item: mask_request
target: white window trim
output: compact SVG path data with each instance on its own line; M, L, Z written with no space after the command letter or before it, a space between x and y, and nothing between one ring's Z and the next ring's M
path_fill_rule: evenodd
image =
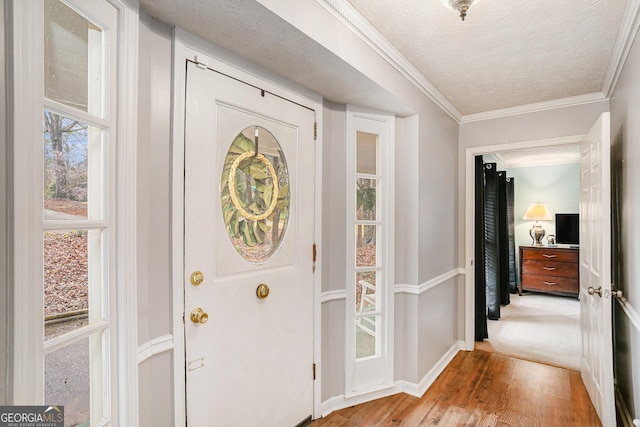
M378 205L379 213L382 219L382 228L379 235L382 241L379 250L380 281L385 284L384 291L380 293L383 313L382 326L383 339L381 353L384 360L384 383L359 389L354 382L355 374L355 346L353 340L355 317L353 309L355 305L355 295L352 281L355 274L355 240L347 237L347 249L345 317L345 396L350 397L373 393L382 389L394 387L394 267L395 263L394 255L395 218L393 197L395 184L395 119L393 115L378 112L355 106L348 105L346 111L346 151L347 171L346 212L347 230L355 230L355 200L354 193L356 172L355 168L356 144L356 133L359 129L355 123L356 118L382 123L385 131L381 135L378 153L378 174L381 178L377 190L380 201Z
M8 399L10 404L38 404L42 402L43 388L41 379L43 375L42 311L21 309L42 306L42 295L38 287L23 284L43 283L43 275L39 259L42 253L42 169L30 166L41 154L36 144L24 144L19 141L37 141L42 139L43 85L43 4L36 1L6 0L6 21L8 28L8 109L9 181L8 196L10 200L9 258L10 309L8 326L12 351L8 361L9 387ZM134 426L138 424L136 288L136 170L138 11L123 0L108 0L118 11L118 40L117 53L119 65L117 69L117 126L116 195L116 295L108 296L116 299L113 328L117 336L117 357L113 358L111 368L115 373L112 377L111 425Z

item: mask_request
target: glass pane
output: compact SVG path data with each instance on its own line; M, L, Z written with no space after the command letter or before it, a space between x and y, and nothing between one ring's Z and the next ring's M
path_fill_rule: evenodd
M289 219L290 201L289 175L284 155L278 142L268 130L258 126L250 126L239 133L232 142L225 159L221 181L221 203L223 217L228 235L236 251L246 260L253 263L265 262L275 253L284 236ZM258 153L256 153L256 141L258 146Z
M45 405L63 405L65 416L64 426L83 426L96 425L97 421L103 417L103 386L102 381L105 371L102 354L103 354L102 333L100 332L90 337L70 344L45 355Z
M356 181L356 220L376 220L376 199L377 195L376 191L377 181L373 179L357 178Z
M102 44L103 32L97 27L82 16L63 3L57 0L45 0L44 6L45 97L57 101L66 105L101 117L103 109L103 51Z
M376 271L364 271L362 272L357 272L356 274L355 293L356 297L355 299L356 305L355 309L357 314L360 314L372 311L376 311L377 294L376 287Z
M49 231L44 233L44 297L45 341L102 319L102 247L101 230L69 230L67 231Z
M373 225L356 225L356 267L369 266L376 266L377 264L376 256L377 248L376 242L377 238L377 226Z
M357 165L356 172L358 173L375 175L377 172L377 149L378 135L359 131L358 130L356 139L357 143L356 148L356 161Z
M380 316L372 315L356 318L355 336L356 358L357 359L379 355L378 346L379 348L379 328Z
M102 131L85 123L58 115L45 110L44 115L44 130L43 147L45 168L44 175L44 220L55 220L102 219Z

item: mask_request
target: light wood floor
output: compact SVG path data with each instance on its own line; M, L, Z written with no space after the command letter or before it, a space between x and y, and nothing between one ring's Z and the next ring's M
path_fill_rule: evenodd
M505 427L564 426L588 427L601 425L578 372L479 350L469 352L460 351L421 399L403 393L337 411L312 423L311 427L328 426L429 426L452 427L500 426Z

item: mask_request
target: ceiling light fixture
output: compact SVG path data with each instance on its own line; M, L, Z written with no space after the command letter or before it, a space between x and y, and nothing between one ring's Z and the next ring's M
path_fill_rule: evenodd
M475 3L477 4L480 0L441 0L444 5L448 8L456 12L460 13L460 16L463 22L467 14L468 9Z

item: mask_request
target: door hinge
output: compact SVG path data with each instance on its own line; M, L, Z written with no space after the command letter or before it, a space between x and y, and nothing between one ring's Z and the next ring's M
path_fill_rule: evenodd
M199 56L195 55L193 60L196 66L201 69L206 70L207 68L206 64L200 62L198 57Z
M316 266L317 252L317 248L316 243L314 243L312 249L312 260L313 264L312 269L315 274Z
M185 315L183 311L183 314L182 319L184 325L185 323Z
M313 380L316 380L316 365L317 364L313 363Z
M317 122L314 122L314 141L317 140Z

